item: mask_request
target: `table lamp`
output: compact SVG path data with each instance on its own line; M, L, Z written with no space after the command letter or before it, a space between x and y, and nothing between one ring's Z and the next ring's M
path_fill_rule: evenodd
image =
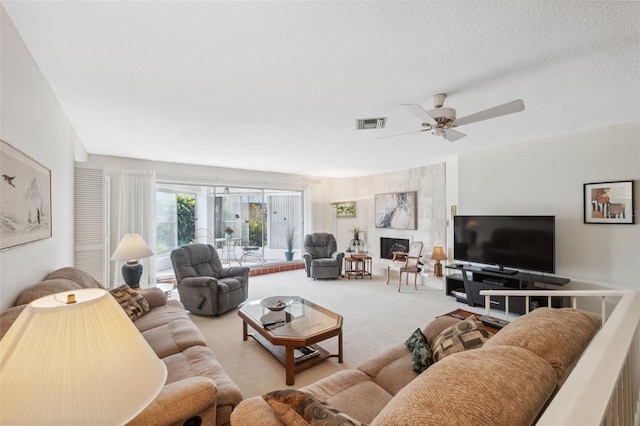
M153 255L153 253L140 234L126 234L121 240L113 254L110 260L115 260L126 261L122 268L122 273L125 283L132 288L138 288L140 279L143 272L143 265L138 262L138 259L148 257Z
M134 418L155 399L163 387L167 376L166 366L153 351L121 307L107 290L96 288L63 292L43 297L29 303L0 342L0 398L2 405L0 412L0 424L81 425L108 425L125 424Z
M447 258L442 247L438 246L435 246L431 255L431 259L436 260L434 267L434 277L443 277L442 270L442 264L439 262L442 260L446 260Z

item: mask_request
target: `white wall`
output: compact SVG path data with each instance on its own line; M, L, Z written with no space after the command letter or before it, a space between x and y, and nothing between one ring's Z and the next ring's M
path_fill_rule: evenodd
M572 279L571 287L583 288L594 286L640 290L640 179L640 122L605 128L479 151L458 156L458 192L459 214L513 214L556 215L556 275ZM583 184L586 183L635 179L635 225L583 224Z
M0 311L12 306L22 289L38 282L55 269L73 264L73 226L74 222L73 181L75 159L83 160L87 154L58 102L30 55L2 6L0 6L0 35L1 51L0 70L0 138L20 150L51 170L52 212L52 238L13 248L0 252Z
M446 220L445 193L445 163L387 173L357 178L328 180L325 184L329 198L322 203L324 214L325 231L335 232L339 250L345 250L351 238L350 230L356 225L364 231L364 238L371 256L375 259L379 259L379 237L405 238L411 240L424 242L423 257L431 255L433 245L446 246L445 235ZM418 224L416 230L400 230L375 228L375 195L386 193L416 191L418 200L417 211ZM333 220L334 211L329 202L356 201L356 218L340 218Z

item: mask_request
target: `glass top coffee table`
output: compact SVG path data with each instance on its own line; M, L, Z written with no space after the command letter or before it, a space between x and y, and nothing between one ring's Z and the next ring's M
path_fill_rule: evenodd
M318 364L329 357L337 357L339 363L343 363L342 326L343 317L325 308L298 296L277 296L249 302L239 309L238 314L243 319L243 340L246 341L250 335L263 346L286 367L286 385L294 385L294 374ZM338 354L332 354L315 344L333 337L338 337ZM248 326L252 327L257 332L248 334Z

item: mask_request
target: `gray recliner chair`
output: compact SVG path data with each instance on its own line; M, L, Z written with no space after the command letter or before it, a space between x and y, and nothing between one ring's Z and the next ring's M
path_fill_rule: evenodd
M305 236L303 247L304 251L303 256L305 263L305 269L308 277L325 279L330 278L334 279L342 276L342 265L344 257L344 253L337 251L337 244L334 235L327 233L312 233Z
M196 243L182 246L173 250L171 254L171 259L176 277L178 290L180 299L186 309L195 314L210 315L216 316L233 309L248 298L248 288L249 268L243 266L223 268L217 251L212 245Z

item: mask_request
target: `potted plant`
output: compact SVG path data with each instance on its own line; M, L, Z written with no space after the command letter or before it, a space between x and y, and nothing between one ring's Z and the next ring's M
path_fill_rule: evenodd
M234 231L231 227L227 226L223 229L224 235L224 237L227 239L231 239Z
M286 261L292 261L294 253L293 252L294 244L295 246L296 234L295 227L293 226L288 226L286 232L286 238L287 250L285 254Z
M358 226L353 226L352 231L351 229L350 234L352 234L352 238L349 244L349 246L347 250L349 252L354 252L358 253L360 250L363 243L359 238L359 234L362 232Z
M353 227L350 233L353 235L353 240L359 240L359 234L362 232L358 226L353 226Z

